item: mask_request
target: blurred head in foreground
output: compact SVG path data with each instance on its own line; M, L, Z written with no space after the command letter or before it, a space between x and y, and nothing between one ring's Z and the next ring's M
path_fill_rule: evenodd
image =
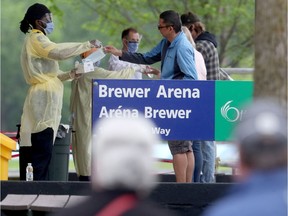
M137 118L109 118L99 120L94 130L93 136L92 175L92 187L96 190L110 190L121 189L134 191L140 195L147 195L155 185L156 180L156 176L153 170L153 146L159 141L159 137L153 134L151 129L154 125L151 121L142 117Z
M243 119L239 124L235 131L235 136L236 140L239 145L241 172L245 175L249 174L252 170L257 171L268 171L287 167L287 121L286 110L279 106L277 102L270 99L262 99L260 100L256 100L248 107Z

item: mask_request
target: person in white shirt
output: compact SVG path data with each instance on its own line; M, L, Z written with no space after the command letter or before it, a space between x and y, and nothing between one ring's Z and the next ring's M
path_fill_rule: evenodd
M157 69L151 67L146 65L136 64L125 61L120 60L118 56L111 54L109 61L108 60L109 65L108 70L115 71L119 71L123 69L129 68L133 68L135 71L134 79L142 79L142 75L143 73L147 75L151 78L150 74L145 73L149 70L157 71ZM122 37L121 35L122 41L122 51L126 51L134 53L137 52L141 38L141 36L135 28L129 27L131 28L124 29L122 32Z
M189 30L186 26L182 26L182 31L184 32L187 37L187 38L191 43L194 49L195 55L195 60L196 68L198 76L198 80L206 80L207 71L206 68L204 59L202 55L199 51L197 51L195 47L196 47L195 43Z

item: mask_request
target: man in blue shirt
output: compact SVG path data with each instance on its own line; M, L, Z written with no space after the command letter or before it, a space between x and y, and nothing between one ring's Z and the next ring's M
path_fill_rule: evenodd
M166 11L162 13L161 12L159 21L158 28L163 37L159 44L155 46L152 50L144 54L140 53L136 53L126 52L119 50L112 46L106 46L105 51L113 54L120 57L121 60L127 61L138 64L152 64L161 61L161 79L189 79L196 80L198 79L195 64L194 52L193 48L191 44L188 40L185 35L181 30L181 22L178 13L171 11Z
M198 78L195 66L194 50L191 44L188 40L186 36L181 30L181 22L179 14L171 9L160 14L159 18L158 29L164 38L150 51L144 54L127 52L119 50L112 46L106 46L105 51L120 57L121 60L127 61L138 64L147 64L149 65L161 61L161 79L167 79L169 80L174 79L193 80L197 80ZM177 182L192 182L192 173L194 169L194 156L192 150L192 142L183 140L177 141L167 141L171 152L173 156L173 166Z
M258 215L265 216L287 216L287 125L287 118L285 115L286 110L279 107L275 101L260 100L255 102L248 108L244 118L237 128L235 134L239 146L240 160L240 168L242 183L234 186L228 196L212 205L206 212L204 216L254 216Z

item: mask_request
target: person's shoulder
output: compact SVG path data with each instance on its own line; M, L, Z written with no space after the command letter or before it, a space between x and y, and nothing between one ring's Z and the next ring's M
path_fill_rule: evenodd
M181 35L185 37L180 37L178 40L177 47L182 48L180 49L186 48L184 49L194 50L194 49L191 43L187 38L186 35Z
M217 49L213 44L212 42L205 40L199 40L201 41L196 41L196 49L202 53L204 51L211 53L218 54Z
M207 40L199 40L195 42L196 44L196 46L199 46L212 47L210 48L214 47L213 43Z
M178 42L183 44L190 43L190 41L188 40L186 35L182 32L180 32L178 36L177 35L176 39Z
M48 37L42 32L40 30L34 29L30 32L29 31L29 36L31 40L31 42L36 41L43 42L50 41Z
M197 37L195 40L195 42L200 41L209 41L216 47L217 47L217 43L218 45L215 35L212 34L206 31L204 32L203 32L198 36Z
M29 31L29 33L28 33L30 37L37 37L42 36L46 37L44 33L41 31L37 29L31 29L33 30Z
M28 31L30 32L28 33L33 34L44 34L41 30L37 29L33 29Z

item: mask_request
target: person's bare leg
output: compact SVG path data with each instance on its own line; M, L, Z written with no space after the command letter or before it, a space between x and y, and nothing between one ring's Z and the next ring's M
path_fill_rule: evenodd
M177 182L185 183L186 181L186 172L188 164L188 162L187 158L186 153L181 153L173 155L173 166L175 174L176 179L176 183ZM192 178L192 174L191 172L191 176Z
M186 177L186 182L188 183L192 182L192 177L194 170L194 163L195 165L194 155L192 151L188 151L190 152L186 152L187 162Z

